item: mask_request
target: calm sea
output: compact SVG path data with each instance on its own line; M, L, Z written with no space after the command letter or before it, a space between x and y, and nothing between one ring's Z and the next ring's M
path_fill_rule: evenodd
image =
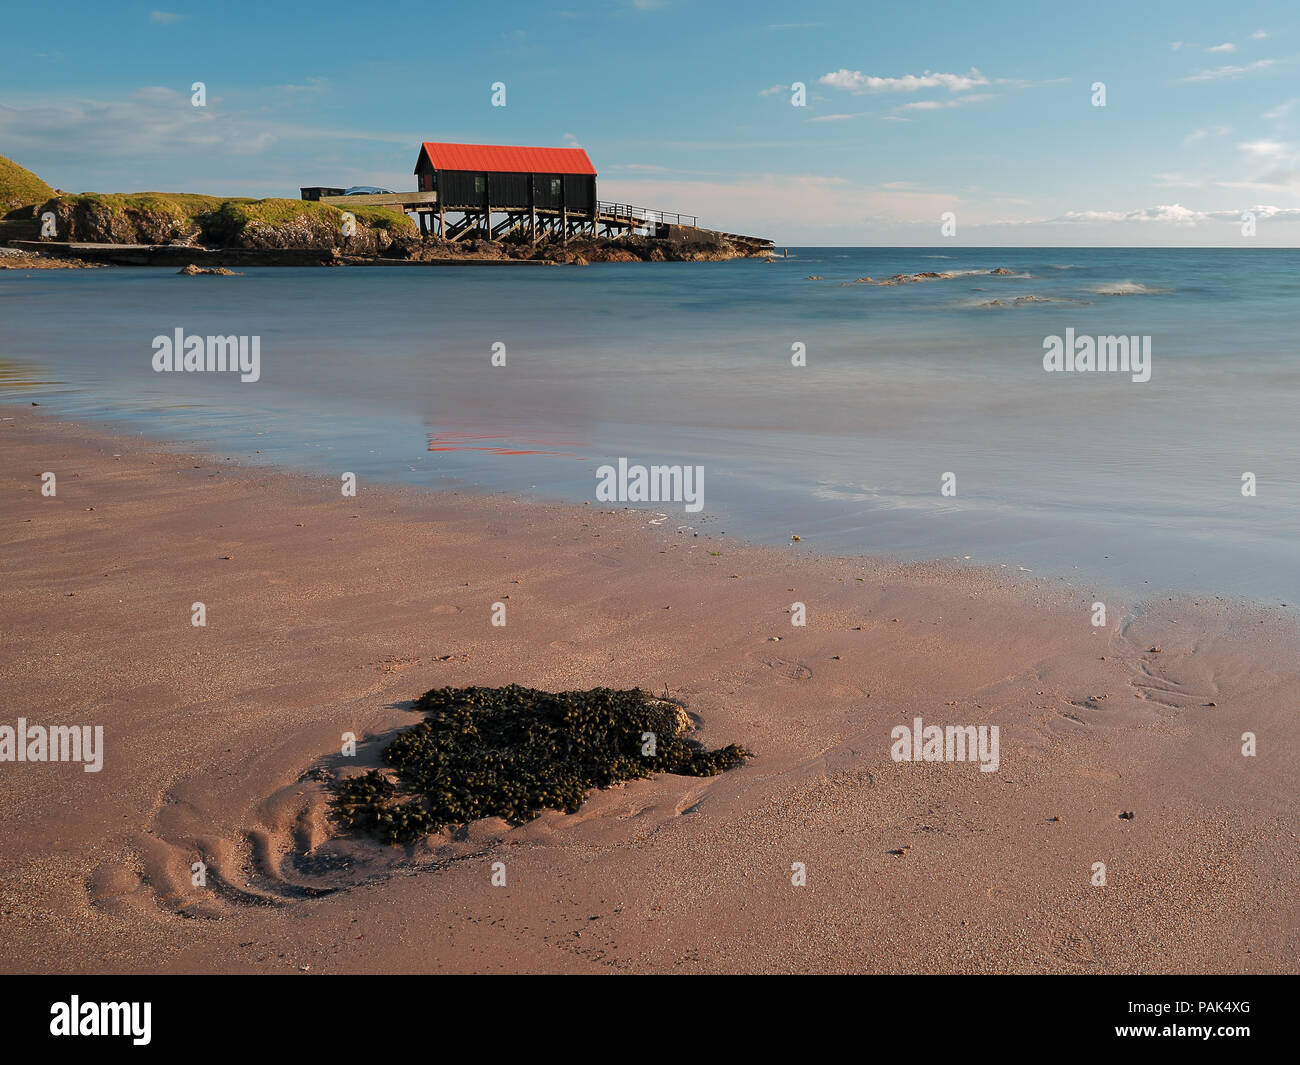
M497 489L529 497L594 501L597 467L610 461L703 465L705 511L663 505L664 522L766 543L803 539L799 550L990 563L1146 591L1174 589L1293 603L1300 566L1300 250L931 249L791 249L787 260L697 264L611 264L586 267L251 269L234 278L179 278L170 268L0 273L0 399L107 422L210 453L330 474L443 488ZM187 334L260 336L261 381L242 384L234 374L160 374L151 369L152 339L181 327ZM1074 334L1150 336L1153 372L1145 384L1120 373L1045 373L1043 338ZM855 279L930 270L958 272L957 278L881 288ZM1242 495L1243 473L1256 476L1257 496ZM941 495L943 474L955 474L956 496ZM807 366L791 366L793 345L805 346ZM504 345L506 367L492 366L494 344Z

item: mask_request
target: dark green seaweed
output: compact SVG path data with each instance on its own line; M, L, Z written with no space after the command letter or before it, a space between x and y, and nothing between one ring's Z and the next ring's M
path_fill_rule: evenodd
M636 689L621 691L606 688L553 693L512 685L500 688L440 688L424 693L414 707L426 715L422 722L402 731L380 756L398 780L378 769L335 783L333 807L336 818L344 827L368 833L387 843L410 844L448 825L496 815L518 825L536 817L544 807L576 812L589 790L662 772L693 776L712 776L739 765L752 753L735 744L709 751L683 737L690 719L676 706Z

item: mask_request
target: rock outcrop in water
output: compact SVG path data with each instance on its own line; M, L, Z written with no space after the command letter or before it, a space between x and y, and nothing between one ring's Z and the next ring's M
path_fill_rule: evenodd
M189 264L176 272L182 276L201 276L205 275L218 276L239 276L233 271L223 267L200 267L194 264Z

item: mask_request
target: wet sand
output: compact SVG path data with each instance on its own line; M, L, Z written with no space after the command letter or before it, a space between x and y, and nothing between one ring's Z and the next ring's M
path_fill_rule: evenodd
M1300 946L1296 629L1274 611L1212 599L1109 602L1106 629L1091 625L1093 590L1077 582L1010 578L1000 573L816 557L813 543L761 549L649 525L648 513L378 488L363 481L356 499L341 497L338 482L165 453L101 431L9 407L0 423L0 724L103 724L104 767L0 762L0 969L10 972L1295 972ZM524 827L482 820L406 851L340 835L329 822L321 776L372 763L387 734L416 720L408 702L432 686L512 683L554 689L640 686L683 702L708 747L738 741L756 753L744 767L710 779L664 776L593 794L576 815L548 812ZM998 725L1001 764L893 762L890 731L918 717L927 724ZM337 757L345 731L363 739L357 759ZM58 496L41 496L42 472L57 473ZM791 626L791 603L807 604L808 626ZM191 885L193 862L207 863L207 886ZM192 603L206 604L207 627L191 625ZM507 626L490 625L494 602L506 603ZM805 863L807 886L792 886L792 863ZM1241 755L1246 731L1257 736L1258 756ZM493 887L493 863L504 863L507 886ZM1106 886L1093 886L1095 862L1106 864Z

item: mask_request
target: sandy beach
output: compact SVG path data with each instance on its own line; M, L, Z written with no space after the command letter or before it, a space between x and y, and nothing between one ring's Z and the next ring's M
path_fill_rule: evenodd
M1283 612L1212 598L1107 603L1106 627L1091 624L1096 591L1077 581L817 556L813 543L758 548L651 524L648 512L386 488L362 481L357 498L342 498L337 481L176 454L14 406L1 421L0 725L103 725L102 770L55 762L0 765L5 830L0 839L0 969L9 972L1292 972L1299 952L1295 623ZM707 747L741 742L755 757L716 778L661 776L594 793L575 815L550 811L522 827L485 819L401 849L344 834L329 820L325 777L375 763L387 736L418 719L409 703L431 687L513 683L554 690L641 687L682 703ZM920 718L928 725L999 726L999 763L894 761L890 731ZM356 758L338 756L346 732L362 741ZM57 496L42 496L43 472L57 474ZM807 626L791 625L792 604L806 604ZM193 603L205 603L207 626L191 625ZM507 625L492 626L493 603L506 604ZM206 886L191 883L197 861L207 864ZM1257 754L1243 756L1243 733L1256 736ZM504 863L506 886L493 886L493 863Z

